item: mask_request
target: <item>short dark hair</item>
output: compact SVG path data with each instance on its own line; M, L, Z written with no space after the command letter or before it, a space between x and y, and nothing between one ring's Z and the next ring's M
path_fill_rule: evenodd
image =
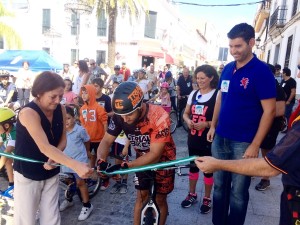
M275 74L275 66L272 66L274 65L267 63L269 64L267 64L272 73Z
M69 106L65 106L66 110L66 114L68 114L72 116L73 117L75 117L75 113L73 108Z
M246 23L242 23L235 25L229 32L227 35L228 38L231 39L239 38L243 38L244 41L249 44L250 39L255 38L255 33L254 28L250 25Z
M197 73L202 72L208 77L210 78L214 77L213 78L210 83L211 88L216 88L218 86L219 78L218 74L216 70L213 66L209 65L204 65L197 67L194 72L194 76L196 79Z
M102 89L104 85L104 81L100 78L96 78L92 80L92 84L96 84L100 86Z
M283 69L283 73L287 74L285 75L287 76L291 76L291 70L289 68L285 67Z
M61 76L53 72L49 71L45 71L43 72L35 78L31 91L33 97L38 97L38 95L41 95L45 93L46 92L54 90L60 87L64 88L65 86L65 84Z
M275 70L281 70L281 65L277 64L275 64L274 68L275 66Z
M25 63L29 66L30 66L30 63L27 61L23 61L22 64L23 67Z

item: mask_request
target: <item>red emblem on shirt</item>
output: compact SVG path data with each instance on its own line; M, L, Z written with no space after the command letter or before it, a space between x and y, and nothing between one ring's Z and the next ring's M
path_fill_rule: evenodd
M245 87L243 88L246 89L248 84L249 84L249 80L250 79L246 78L243 77L241 81L240 87L241 86Z

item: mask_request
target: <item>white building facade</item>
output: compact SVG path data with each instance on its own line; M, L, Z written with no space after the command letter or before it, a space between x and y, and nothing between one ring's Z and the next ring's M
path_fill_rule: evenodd
M15 13L15 17L4 21L10 26L22 37L22 48L25 50L39 50L43 49L60 62L72 64L75 59L91 58L95 59L98 64L107 62L108 24L108 19L103 13L98 19L94 10L89 14L79 14L75 12L71 13L66 11L65 6L66 1L60 0L2 0L5 7ZM166 0L159 0L155 1L148 1L149 7L149 14L147 15L141 10L138 20L133 19L131 24L128 14L122 16L120 12L117 18L116 45L116 51L115 64L120 64L124 61L131 68L140 68L144 65L148 66L152 62L158 68L166 64L174 65L178 66L183 65L191 67L200 65L206 60L207 52L209 52L206 39L200 31L186 23L173 5ZM3 46L5 50L5 39Z
M255 25L256 39L260 40L255 52L262 60L273 65L278 64L282 67L287 67L291 70L292 76L297 82L297 94L300 94L300 79L296 77L298 71L297 66L300 59L300 1L296 0L274 0L270 1L265 1L258 9L257 15L255 19Z

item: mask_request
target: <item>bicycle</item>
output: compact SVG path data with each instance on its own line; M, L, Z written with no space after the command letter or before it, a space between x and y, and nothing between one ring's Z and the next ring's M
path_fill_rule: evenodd
M13 195L14 187L15 186L11 186L9 187L5 190L4 191L0 190L0 196L1 198L4 197L12 199L14 199Z
M144 205L142 208L141 213L141 220L140 224L143 225L159 225L160 213L159 208L156 202L155 201L155 196L156 192L154 180L155 176L148 178L151 179L151 184L149 190L149 195L148 200ZM181 170L184 168L188 168L192 166L190 165L177 165L179 166L173 165L175 166L166 167L158 170L175 170L175 174L179 176L187 176L190 174L186 173L182 174ZM151 171L155 171L157 170L153 170Z
M82 201L82 197L80 191L77 186L76 183L76 179L73 173L61 173L63 172L59 173L59 183L60 187L64 190L64 195L67 200L71 200L74 195L77 194L80 200ZM94 197L98 192L100 188L101 180L101 178L95 173L91 178L85 179L88 188L89 196L90 199Z

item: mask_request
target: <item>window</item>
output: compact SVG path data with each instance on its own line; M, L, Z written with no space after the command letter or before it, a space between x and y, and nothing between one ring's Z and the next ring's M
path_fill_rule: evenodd
M79 55L78 56L77 58L77 53L78 55L79 53L79 50L77 49L71 49L71 61L72 63L79 58Z
M42 50L43 50L49 54L50 54L50 48L46 47L43 47Z
M71 35L79 35L80 29L79 30L80 26L80 19L79 14L75 13L74 12L71 16Z
M153 39L155 38L156 26L157 16L157 12L149 11L149 15L146 15L145 22L145 24L144 37L149 38L153 38Z
M0 36L0 49L4 49L4 40L2 36Z
M101 50L97 50L96 53L96 64L99 65L102 63L105 63L106 59L106 51Z
M273 63L274 65L278 63L279 54L280 48L280 44L277 44L275 48L274 59Z
M44 33L50 29L51 14L51 10L49 9L43 9L43 18L42 29L42 33Z
M99 17L98 16L97 31L97 36L106 36L107 30L107 19L105 17L105 13L103 9L102 11Z
M288 36L288 40L286 49L286 53L284 67L289 67L290 60L290 56L291 52L292 44L293 35L292 34L289 38Z
M294 0L293 2L292 13L291 17L293 17L296 13L297 12L298 0Z

